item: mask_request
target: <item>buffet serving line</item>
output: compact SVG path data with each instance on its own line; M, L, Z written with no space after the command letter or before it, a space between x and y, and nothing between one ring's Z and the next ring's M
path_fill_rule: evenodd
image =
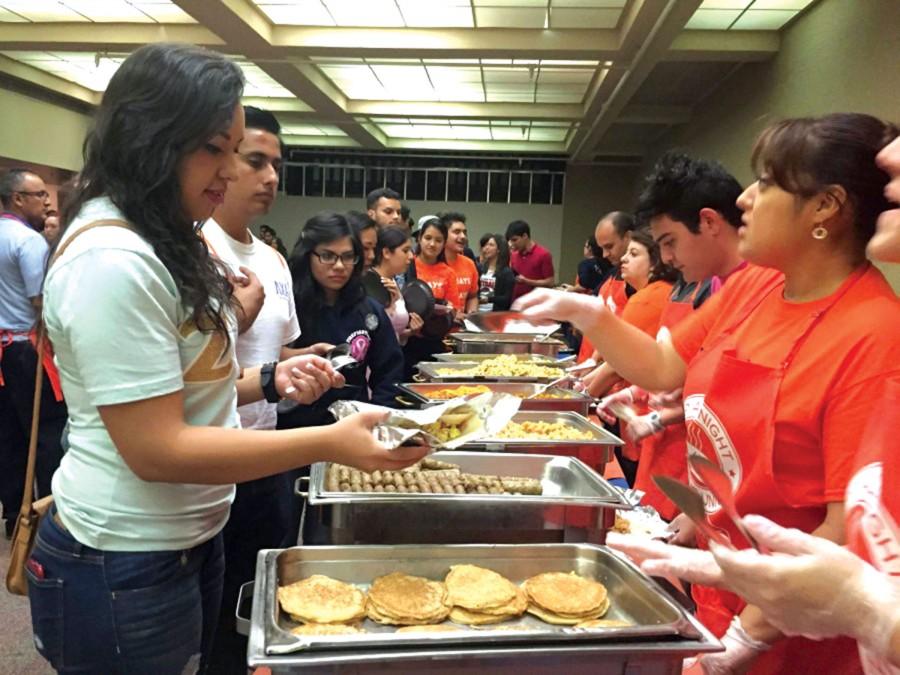
M552 328L522 326L522 318L510 313L494 313L472 333L450 334L451 353L435 355L435 361L420 364L418 382L402 384L398 407L381 430L386 441L405 442L420 433L439 450L407 470L368 473L331 463L318 463L296 484L297 493L305 497L301 547L259 552L255 580L243 587L237 610L238 628L249 636L248 666L267 666L275 673L511 672L521 668L531 672L680 674L684 658L720 649L720 644L686 609L689 603L604 546L606 532L616 524L616 512L634 509L627 495L604 480L599 472L622 440L588 419L592 398L574 389ZM367 405L347 402L332 409L338 417Z

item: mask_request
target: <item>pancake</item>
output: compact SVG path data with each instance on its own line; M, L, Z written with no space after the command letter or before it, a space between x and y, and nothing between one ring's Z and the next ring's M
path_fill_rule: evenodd
M470 611L460 607L453 607L450 611L449 616L450 620L456 623L475 626L500 623L509 619L517 617L518 616L513 614L505 615L498 615L486 614Z
M489 608L503 608L515 602L517 598L517 587L510 581L496 572L482 567L467 564L452 566L445 579L450 604L455 606L474 611L481 612ZM499 613L509 613L507 609Z
M596 581L573 573L543 573L530 578L524 582L523 587L528 596L530 605L535 605L553 614L569 618L581 617L585 619L597 618L603 615L595 613L603 606L604 613L608 607L608 596L606 586Z
M411 633L434 632L459 632L461 629L455 626L444 624L432 624L430 625L421 625L405 626L397 629L395 633Z
M309 624L348 623L365 617L366 596L361 590L352 585L321 575L314 575L305 579L277 589L277 596L282 609L296 620Z
M395 572L375 579L370 588L366 610L369 617L378 623L401 625L410 625L439 623L445 619L449 613L450 606L447 602L447 590L443 583Z
M343 624L330 624L309 623L293 628L290 632L295 635L337 635L365 633L365 631L353 625Z
M607 598L600 607L593 611L582 615L572 615L555 613L548 610L533 603L528 604L527 612L536 616L547 623L558 625L570 625L574 626L582 622L589 620L597 619L603 616L609 608L609 602Z
M520 588L514 586L516 594L515 598L509 603L495 607L490 607L478 610L478 613L492 615L508 615L519 616L525 612L528 605L528 601L526 593Z
M634 624L628 621L615 619L593 619L576 624L576 628L595 629L626 627L634 626Z

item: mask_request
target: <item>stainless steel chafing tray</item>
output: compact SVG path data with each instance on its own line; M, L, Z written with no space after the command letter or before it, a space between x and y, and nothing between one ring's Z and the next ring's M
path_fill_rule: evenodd
M473 354L477 353L504 354L539 354L554 357L562 350L566 348L566 343L556 338L538 335L488 332L482 333L461 333L452 333L447 336L453 346L454 352L462 354Z
M566 448L570 449L586 447L622 445L623 441L612 433L593 423L585 417L573 412L564 412L521 410L515 414L512 421L520 424L530 422L560 423L578 431L590 433L591 439L564 440L488 438L466 445L461 449L481 448L493 451L517 451L532 452L532 448L539 447L550 453L555 454L554 450ZM527 448L530 450L519 450L519 448Z
M574 355L557 358L541 354L521 353L510 355L518 360L539 365L549 366L566 367L573 365L576 357ZM468 353L464 354L460 353L436 353L431 356L436 361L452 363L458 363L477 364L485 360L495 358L499 355L495 353Z
M615 519L614 510L632 508L622 494L584 463L573 457L531 454L442 451L435 458L459 465L465 472L492 475L511 475L541 479L543 495L515 495L331 492L325 490L327 464L321 463L312 466L308 492L301 489L302 479L298 480L297 492L308 498L305 514L304 544L509 543L580 541L602 541Z
M545 377L538 377L524 376L520 377L508 376L489 376L473 375L467 372L478 364L455 362L420 362L417 366L420 375L425 381L444 382L517 382L521 383L550 382L565 375L564 366L558 366L558 374Z
M508 393L522 398L519 410L570 411L586 416L593 401L592 397L580 392L559 387L551 387L544 392L552 397L528 399L527 397L542 389L542 385L537 383L497 382L467 382L451 383L425 382L421 383L405 383L398 386L408 396L414 404L424 405L436 403L437 399L430 398L429 392L462 386L473 386L486 387L493 393Z
M274 672L294 672L306 669L355 665L361 668L383 670L392 663L414 673L409 664L420 661L438 669L454 662L458 669L464 661L484 660L490 672L499 672L497 665L526 667L536 658L556 656L558 666L569 657L590 654L596 672L629 672L623 667L629 660L649 666L640 673L674 673L682 658L702 652L721 650L715 638L636 567L604 547L595 545L552 544L548 545L518 545L301 547L283 550L264 550L259 553L249 628L248 666L270 666ZM442 580L454 563L477 564L494 570L516 583L543 572L573 572L600 580L608 589L611 606L606 617L627 620L632 626L593 630L549 625L530 615L502 624L503 630L459 626L459 632L397 634L394 628L366 620L363 625L366 633L342 636L294 636L289 632L294 623L278 607L276 588L315 574L322 574L366 588L376 577L396 571ZM622 664L618 669L601 670L601 662ZM239 624L246 630L246 620L239 617Z

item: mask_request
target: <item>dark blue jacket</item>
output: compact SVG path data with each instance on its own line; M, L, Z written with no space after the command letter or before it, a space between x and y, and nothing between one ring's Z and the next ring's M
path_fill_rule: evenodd
M390 321L383 307L373 299L366 297L350 307L325 306L318 310L314 320L305 316L302 335L291 346L295 348L306 347L319 342L336 344L349 343L352 354L363 365L343 372L347 381L347 387L327 391L315 404L297 406L289 412L283 412L284 405L279 406L279 428L293 428L329 423L334 421L327 409L336 400L350 400L369 401L371 388L371 402L385 406L396 406L397 386L403 375L403 354ZM302 315L304 308L298 306L297 311Z

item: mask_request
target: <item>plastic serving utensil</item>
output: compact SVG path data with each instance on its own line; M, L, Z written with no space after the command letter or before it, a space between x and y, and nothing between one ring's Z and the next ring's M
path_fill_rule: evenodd
M693 455L688 460L692 468L696 470L703 482L722 507L726 514L732 521L737 529L757 551L765 552L752 536L743 523L737 509L732 485L730 479L720 467L705 457Z
M701 533L711 540L734 551L734 546L728 538L721 532L713 527L707 520L702 497L698 492L689 486L671 477L660 475L654 475L652 479L666 496L670 498L687 517L696 524Z

